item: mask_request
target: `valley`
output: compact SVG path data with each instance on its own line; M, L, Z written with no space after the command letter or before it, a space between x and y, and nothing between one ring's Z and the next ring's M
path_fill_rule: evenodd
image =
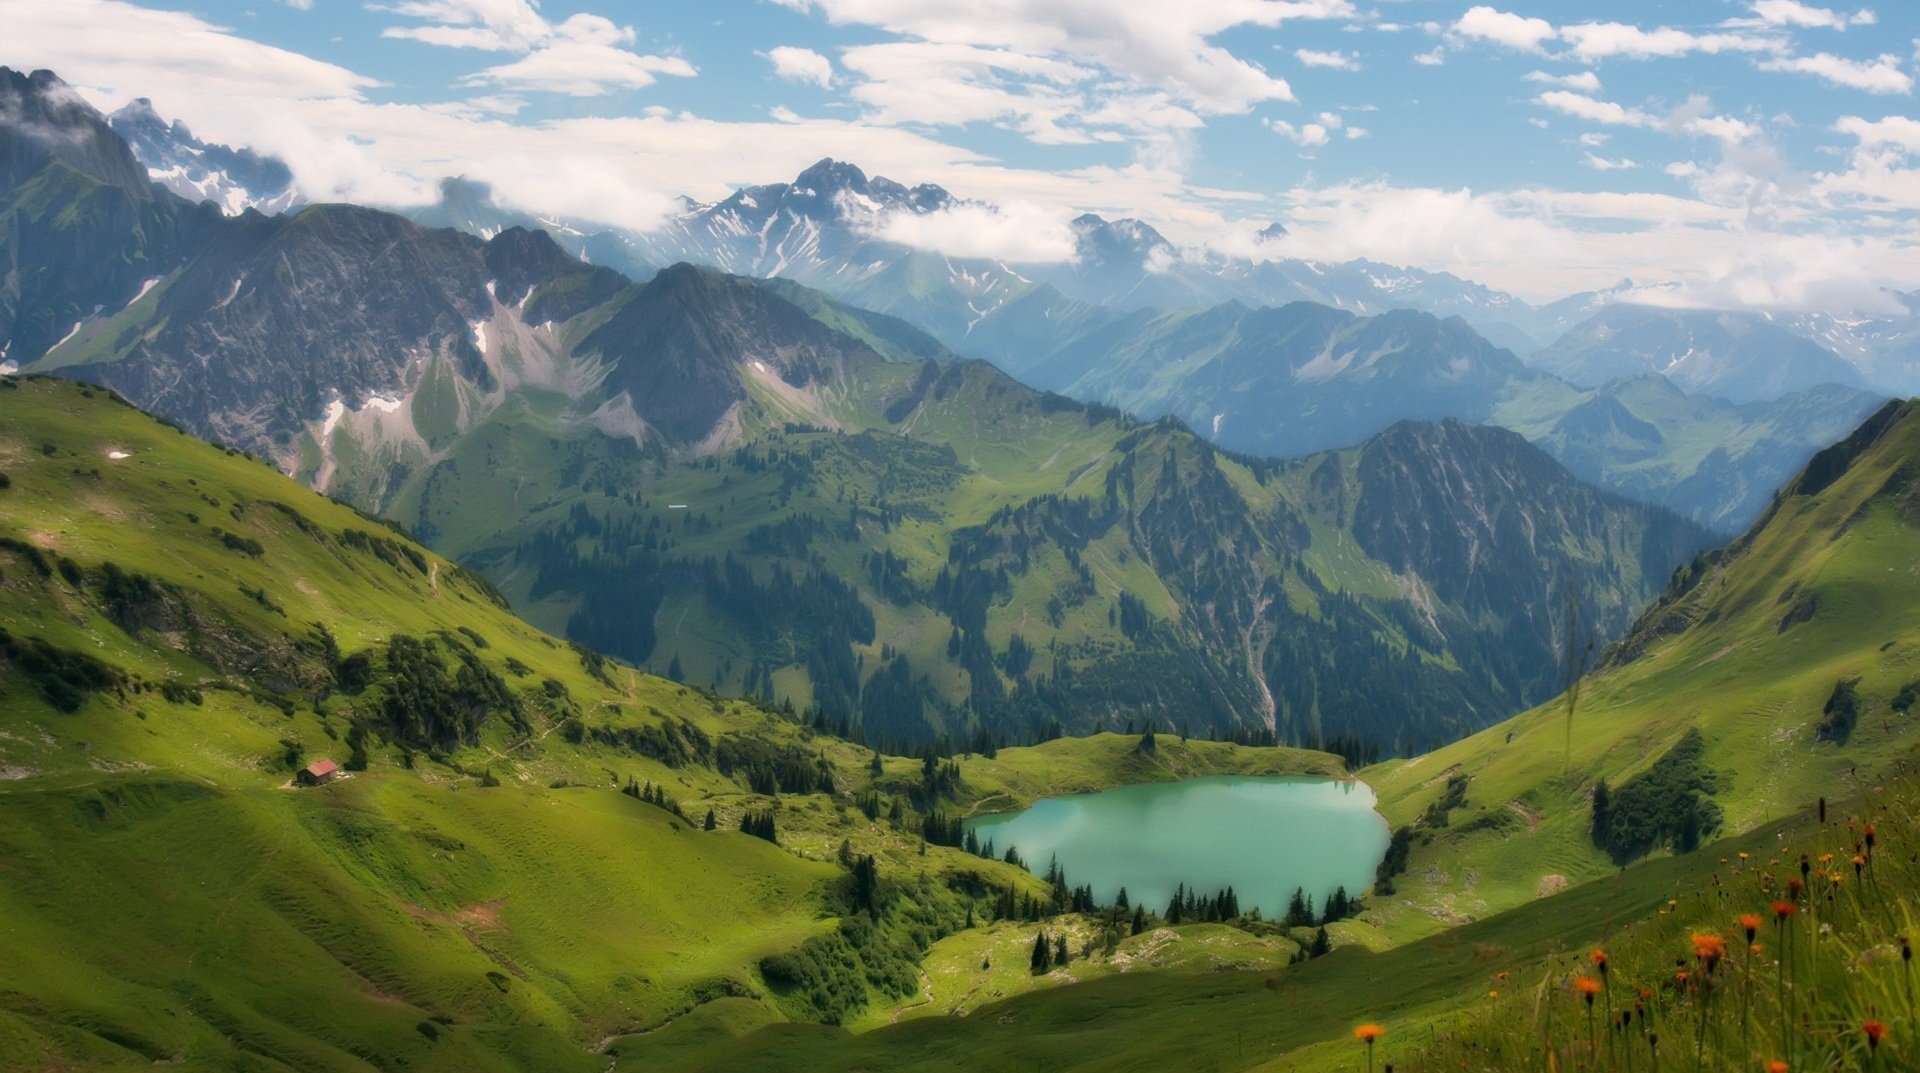
M1574 139L1597 183L1660 174L1691 197L1462 190L1436 156L1419 191L1364 177L1312 191L1312 171L1406 134L1368 103L1273 119L1336 80L1390 84L1377 54L1292 50L1300 92L1232 51L1286 21L1371 33L1383 16L1339 3L1172 15L1119 4L1061 26L1048 5L1014 5L981 42L966 10L793 2L664 32L518 0L247 12L264 34L376 19L367 65L428 47L503 59L457 77L461 100L407 103L438 67L380 80L272 48L237 73L221 60L241 32L131 0L99 0L148 40L95 20L62 71L0 69L0 1073L177 1068L198 1073L1149 1071L1898 1070L1920 1066L1911 949L1920 892L1920 403L1913 285L1858 174L1738 186L1733 171L1775 168L1792 116L1601 100L1681 38L1759 72L1830 78L1834 64L1791 57L1794 34L1878 25L1879 15L1747 2L1705 39L1675 28L1594 74L1628 24L1556 24L1488 8L1390 32L1432 41L1410 64L1470 94L1469 48L1525 52L1527 107L1615 129ZM1302 178L1256 196L1195 182L1209 123L1256 123ZM786 43L753 52L757 81L687 44L768 18L843 38L831 55ZM180 60L188 40L222 108L148 66L152 99L98 76L143 47ZM1793 135L1857 140L1850 166L1893 176L1906 128L1853 116ZM1762 206L1810 190L1848 209L1844 257L1801 225L1841 219ZM752 125L651 103L728 79ZM1640 262L1691 227L1690 264L1638 283L1599 269ZM1651 138L1717 144L1723 161L1639 170ZM1519 296L1460 273L1512 260L1544 274ZM947 79L942 122L913 118L908 76ZM1011 164L1022 141L1108 165L1033 169ZM244 90L308 86L265 122ZM1685 205L1687 222L1637 231L1624 214ZM856 147L905 183L826 155L822 144ZM1805 232L1768 248L1745 239L1786 219ZM51 15L0 11L29 35Z

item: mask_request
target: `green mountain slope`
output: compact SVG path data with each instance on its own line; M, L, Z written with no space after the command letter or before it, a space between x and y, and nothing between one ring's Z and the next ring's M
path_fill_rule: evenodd
M338 1069L606 1069L601 1040L660 1027L694 1009L735 1028L786 1020L849 1020L915 994L913 967L926 943L991 915L991 892L1045 893L1039 880L1014 867L920 840L926 812L1183 773L1339 773L1333 756L1169 739L1152 758L1112 736L964 758L932 788L919 760L882 758L774 715L628 670L550 638L514 617L479 577L239 454L209 447L83 384L0 378L0 872L8 955L0 964L0 1068ZM842 848L877 859L873 909L856 911ZM346 764L347 777L310 790L290 786L292 768L324 757ZM779 845L739 833L746 814L775 815ZM899 823L862 816L858 799L870 796L903 812ZM1266 943L1267 957L1283 963L1293 945ZM655 788L680 810L641 798ZM798 978L779 965L816 965Z
M1908 612L1920 590L1913 564L1920 555L1920 411L1911 403L1892 403L1871 417L1852 437L1818 454L1745 537L1691 565L1585 683L1569 731L1565 704L1557 701L1426 756L1382 765L1368 773L1391 820L1412 825L1463 776L1464 798L1444 827L1429 822L1421 831L1402 890L1400 923L1412 930L1491 912L1612 871L1620 860L1682 848L1717 831L1741 832L1769 822L1796 803L1863 792L1920 742L1920 725L1911 712L1920 677L1920 634ZM1608 817L1595 837L1595 793L1600 781L1608 783Z

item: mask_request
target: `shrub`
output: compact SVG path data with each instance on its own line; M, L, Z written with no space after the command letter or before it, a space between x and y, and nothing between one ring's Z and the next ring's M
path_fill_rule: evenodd
M1860 716L1861 704L1856 691L1858 679L1843 679L1836 684L1823 709L1822 717L1816 728L1816 740L1844 744L1850 736Z
M61 712L76 712L90 695L120 687L122 677L114 668L86 653L56 647L39 638L18 639L0 628L0 659L11 665L36 687L46 702Z

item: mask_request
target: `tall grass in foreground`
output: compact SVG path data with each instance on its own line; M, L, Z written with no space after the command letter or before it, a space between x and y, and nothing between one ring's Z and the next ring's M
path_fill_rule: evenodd
M1723 858L1697 889L1620 932L1604 949L1568 951L1540 966L1515 965L1493 975L1488 992L1465 1013L1392 1048L1391 1027L1374 1038L1403 1070L1623 1071L1627 1073L1791 1073L1829 1070L1920 1071L1913 943L1920 940L1920 779L1906 773L1853 803L1845 813L1820 802L1817 815L1785 827L1771 850ZM1371 1039L1364 1058L1355 1054L1354 1069L1375 1057Z

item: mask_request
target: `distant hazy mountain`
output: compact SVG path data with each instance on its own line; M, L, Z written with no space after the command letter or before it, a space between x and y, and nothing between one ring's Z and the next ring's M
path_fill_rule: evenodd
M659 267L640 254L630 233L585 222L538 216L501 207L495 200L489 185L461 178L450 178L440 182L440 195L434 203L407 211L404 215L425 227L456 229L488 240L513 228L546 232L560 247L582 261L614 269L634 280L647 280Z
M1877 389L1901 396L1920 394L1920 292L1893 293L1891 297L1906 310L1901 313L1849 317L1826 314L1801 314L1778 318L1782 326L1825 347L1855 365Z
M957 350L970 351L970 332L1007 303L1043 286L1073 300L1122 309L1193 309L1234 301L1257 306L1310 300L1368 316L1406 307L1459 316L1529 350L1538 342L1521 324L1532 320L1530 307L1511 296L1453 276L1362 261L1333 264L1286 259L1246 260L1179 248L1144 221L1085 214L1071 221L1076 251L1071 262L1035 264L957 257L885 240L883 221L895 214L924 215L962 204L962 199L933 184L910 186L825 158L789 182L744 187L717 203L689 202L660 228L644 233L518 216L507 222L484 199L484 188L448 186L439 206L409 214L418 221L488 234L506 225L542 226L571 249L568 235L601 233L606 246L597 262L616 265L626 256L652 266L686 260L740 274L793 279L860 306L907 319ZM1285 235L1277 223L1262 233L1268 239Z
M188 201L212 201L227 215L237 215L249 208L275 215L303 203L288 167L279 159L247 149L203 142L179 121L169 123L155 112L149 100L141 97L107 117L112 129L126 140L154 180Z
M1482 421L1514 383L1541 377L1509 352L1491 345L1462 320L1403 310L1367 317L1304 301L1279 307L1249 307L1233 302L1197 312L1160 313L1065 306L1038 290L986 320L975 333L975 350L1029 383L1149 416L1175 415L1228 448L1282 458L1352 444L1405 419ZM1060 335L1050 348L1034 346L1033 340L1050 328ZM1035 316L1023 307L1050 303Z
M1580 386L1595 386L1617 379L1658 373L1691 392L1742 402L1769 400L1826 383L1864 389L1869 386L1859 370L1829 349L1793 333L1762 314L1660 308L1612 303L1530 358L1532 363Z
M1844 434L1880 401L1875 394L1835 384L1809 388L1770 401L1741 404L1686 392L1654 373L1584 389L1526 364L1460 321L1405 310L1366 318L1309 302L1263 309L1230 303L1199 312L1126 311L1075 300L1045 285L1005 305L974 329L972 348L1031 384L1153 417L1174 414L1224 447L1257 455L1299 455L1346 445L1404 419L1457 419L1519 430L1583 478L1604 488L1663 505L1726 533L1742 528L1765 507L1773 491L1819 447Z
M1836 385L1824 385L1764 402L1736 404L1708 396L1688 395L1663 377L1649 375L1582 390L1550 377L1534 380L1500 400L1486 420L1522 433L1579 476L1615 492L1665 506L1725 534L1741 531L1767 507L1777 489L1817 450L1843 436L1884 401L1879 395Z

